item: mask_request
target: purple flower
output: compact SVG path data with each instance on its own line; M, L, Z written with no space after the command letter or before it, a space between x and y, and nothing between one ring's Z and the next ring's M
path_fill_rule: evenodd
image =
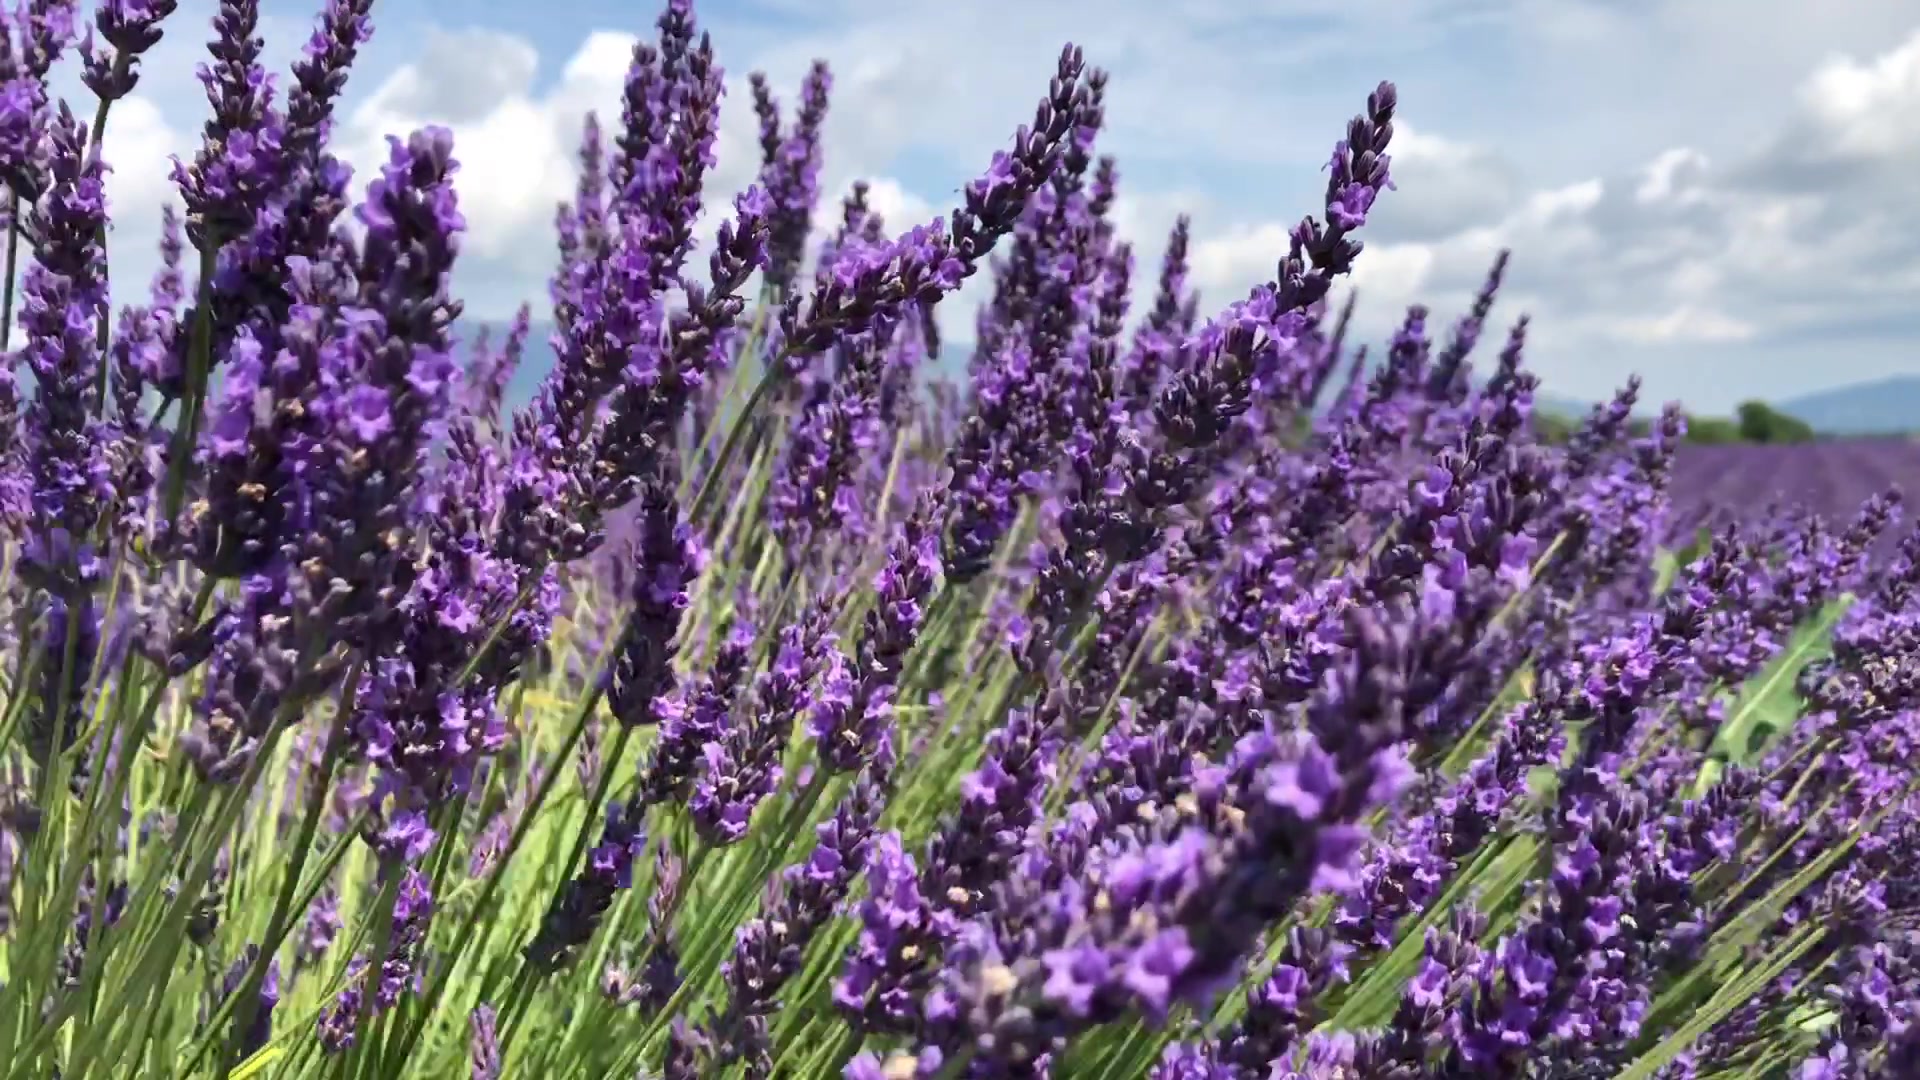
M818 841L806 862L789 867L770 885L762 915L745 922L735 932L733 957L722 965L728 995L726 1005L711 1021L709 1038L716 1051L716 1067L743 1061L749 1075L766 1078L771 1073L769 1017L774 1010L778 993L800 970L807 946L833 915L866 864L883 797L882 790L865 771L855 777L831 817L816 828Z
M334 106L347 81L349 70L359 51L372 37L371 11L374 0L328 0L294 66L286 104L285 131L281 142L286 168L309 167L317 163L311 159L326 143L330 132Z
M397 629L389 614L395 594L405 592L412 555L403 546L429 439L449 403L454 365L449 327L462 308L446 291L464 223L453 188L452 136L446 129L427 128L403 140L390 139L390 156L357 212L366 234L352 273L361 306L343 312L338 335L319 357L322 381L333 393L312 408L327 422L326 449L311 465L313 523L302 568L322 580L311 583L324 600L322 614L341 638L376 646L393 641ZM368 386L386 395L385 411L364 390Z
M49 72L73 40L75 29L75 5L57 0L38 0L16 11L19 55L8 54L0 71L0 172L15 196L27 204L39 199L45 187L47 163L42 141L50 122Z
M1334 925L1343 939L1366 951L1392 947L1395 929L1405 917L1423 915L1443 890L1460 863L1478 850L1525 800L1530 771L1557 762L1564 750L1564 721L1554 713L1547 698L1521 706L1508 717L1489 750L1470 765L1461 778L1435 798L1429 808L1399 827L1392 842L1378 845L1359 874L1360 887L1348 895L1334 915Z
M196 248L208 252L247 231L270 199L281 175L285 121L273 106L274 80L258 63L264 42L257 34L259 0L223 0L213 22L217 35L210 45L214 63L199 65L198 73L214 113L205 126L202 145L191 167L175 158L173 176L188 210L187 233Z
M1347 975L1346 963L1350 950L1324 931L1295 928L1287 934L1279 959L1264 982L1248 991L1244 1017L1219 1036L1217 1054L1225 1061L1256 1072L1286 1055L1322 1016L1315 999Z
M822 385L796 421L789 435L786 457L768 496L768 516L774 532L789 551L802 551L821 541L856 535L861 519L858 493L853 486L856 464L880 450L880 399L896 327L881 320L868 338L843 347L843 370L831 384Z
M1433 363L1428 379L1427 395L1434 400L1458 404L1466 398L1468 390L1464 377L1467 367L1467 359L1477 343L1504 277L1511 253L1504 249L1498 253L1485 281L1469 312L1456 323L1450 340Z
M748 676L752 659L753 631L741 623L718 650L710 671L680 697L661 702L656 710L661 722L658 736L642 773L638 797L649 805L665 805L685 798L703 764L707 773L723 766L724 746L734 725L733 704ZM743 820L731 820L726 808L713 799L703 799L694 811L696 823L713 834L724 835L730 827L745 828Z
M322 1009L317 1022L319 1040L327 1053L339 1053L355 1045L361 1019L374 1017L394 1007L408 990L417 990L422 974L419 966L434 902L428 878L410 867L402 872L394 898L390 934L376 967L363 956L353 958L346 971L347 984L330 1004Z
M667 1006L682 984L679 945L672 921L688 883L684 875L685 866L663 838L656 853L650 895L647 902L647 927L644 964L638 981L616 996L621 1005L637 1005L650 1017Z
M1517 1066L1521 1056L1552 1055L1623 1065L1652 999L1656 949L1668 949L1673 935L1691 935L1688 874L1656 855L1659 845L1646 819L1646 799L1615 784L1599 788L1585 814L1584 830L1557 845L1539 909L1498 942L1472 975L1474 989L1455 1003L1451 1024L1460 1036L1451 1051L1465 1067L1504 1074Z
M750 188L735 199L735 216L720 225L710 260L707 287L689 286L687 307L664 318L664 333L638 340L616 339L629 353L619 388L612 395L588 457L575 465L583 471L572 481L579 487L574 527L584 530L586 542L572 552L582 555L598 542L596 533L600 515L627 502L644 490L646 478L673 465L668 452L691 399L705 384L709 372L725 369L733 334L746 302L738 295L751 273L764 266L770 203L758 188ZM554 438L552 424L546 424L548 440Z
M130 94L137 83L139 58L162 39L161 22L175 11L177 0L104 0L95 14L95 29L114 51L110 57L93 50L91 33L81 44L83 63L83 82L103 101L117 100Z
M642 805L610 803L600 843L588 851L586 865L578 876L569 881L544 916L539 930L523 951L528 963L541 973L554 973L570 962L576 949L588 942L618 891L631 887L634 862L644 853L646 842Z
M792 130L782 136L777 108L760 73L754 73L751 79L761 130L762 162L759 182L776 206L771 232L767 282L775 291L786 292L798 271L818 194L818 179L821 162L820 134L827 111L832 78L825 61L815 61L802 85L800 101Z
M697 828L709 843L735 844L747 834L755 808L774 792L781 777L781 763L796 719L811 706L813 683L836 646L831 627L834 606L823 599L808 617L783 629L770 667L757 678L748 715L723 727L719 737L701 747L701 758L689 804Z
M865 617L851 672L840 659L830 657L829 669L811 717L810 729L826 767L838 772L853 772L869 759L887 767L893 758L892 707L897 680L907 654L918 637L941 568L937 535L933 530L933 507L930 501L917 508L888 547L885 562L873 581L874 599Z
M255 1054L271 1041L273 1014L281 998L279 961L271 960L258 991L258 1003L251 1014L252 1018L237 1047L242 1058ZM259 946L249 943L222 976L220 991L209 1012L216 1011L224 1001L240 991L251 968L259 961Z
M1078 47L1064 48L1047 97L1038 105L1033 125L1017 132L1013 151L997 151L989 171L966 186L964 207L954 213L950 230L938 218L928 227L918 227L883 248L837 252L832 265L822 269L804 303L797 294L787 299L780 314L781 339L790 353L817 353L838 338L862 333L878 318L896 317L907 303L931 304L961 285L1000 237L1012 228L1028 198L1044 183L1055 166L1087 90L1081 81L1085 63Z
M913 857L904 850L898 833L888 832L875 836L868 858L868 896L858 909L862 932L850 952L833 991L834 1003L858 1025L882 1030L911 1031L917 1020L921 998L932 979L927 949L953 930L921 890L921 877Z
M483 1003L475 1007L470 1017L470 1066L469 1077L473 1080L500 1080L502 1066L498 1041L496 1012L491 1006Z
M89 542L111 495L112 470L105 452L112 440L101 421L99 324L108 315L104 254L98 243L106 222L102 164L97 153L86 148L86 132L70 113L62 109L48 131L47 188L30 213L35 256L23 283L21 328L25 335L24 358L37 386L26 414L26 461L31 497L22 572L30 583L63 596L77 596L94 557Z
M681 617L689 601L688 589L700 571L700 554L690 529L682 523L671 487L661 480L648 485L640 512L640 534L635 546L631 598L633 604L607 677L609 709L620 722L629 726L658 723L673 676L671 669Z
M339 910L339 894L335 888L328 886L322 890L309 907L296 946L296 963L299 968L309 967L318 961L332 945L343 926Z

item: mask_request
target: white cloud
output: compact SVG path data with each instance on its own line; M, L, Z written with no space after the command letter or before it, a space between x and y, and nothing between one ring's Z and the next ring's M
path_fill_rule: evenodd
M143 95L135 94L117 103L111 111L102 145L112 146L111 169L106 180L106 192L113 228L109 249L117 265L150 265L153 257L148 250L157 237L161 207L168 202L178 203L177 190L170 178L171 156L182 145L182 133L171 126L158 107ZM123 259L132 244L142 245L137 258Z
M1685 205L1702 201L1706 196L1702 186L1705 171L1710 167L1710 160L1698 150L1688 147L1677 147L1661 153L1641 170L1641 183L1635 191L1635 201L1647 205L1666 203Z
M525 99L539 66L539 54L532 44L515 36L481 28L432 29L427 33L416 60L388 76L358 112L365 116L434 116L449 124L482 120L497 103ZM571 70L579 65L569 65L570 80L577 83L589 80L595 72Z
M903 187L896 179L881 177L869 182L867 201L869 209L880 217L885 228L895 233L928 221L937 213L928 201ZM824 193L816 216L823 231L837 227L840 205L829 191Z
M1880 157L1911 151L1920 141L1920 30L1902 44L1881 56L1863 60L1850 56L1834 56L1825 61L1803 85L1800 98L1807 111L1832 138L1835 149L1855 156Z
M1276 222L1223 229L1196 229L1199 238L1189 245L1191 276L1199 288L1219 301L1236 299L1255 283L1272 279L1278 260L1288 249L1288 226Z
M1385 194L1368 227L1352 284L1361 291L1362 331L1382 333L1407 302L1429 302L1449 313L1465 306L1497 249L1516 252L1502 306L1536 315L1531 356L1558 392L1596 397L1635 367L1649 377L1649 399L1679 395L1715 408L1747 394L1913 369L1911 340L1920 330L1910 299L1920 275L1920 220L1912 215L1911 178L1920 150L1920 33L1880 55L1829 57L1801 82L1796 106L1743 152L1713 155L1686 144L1617 164L1609 175L1517 192L1492 218L1469 206L1453 218L1405 228L1393 212L1427 197L1417 179L1424 168L1447 202L1449 173L1477 160L1483 168L1510 168L1495 149L1421 130L1392 146L1398 190ZM1209 276L1243 288L1285 243L1279 221L1203 238ZM1883 351L1823 349L1819 362L1780 367L1785 341L1874 332L1892 335ZM1743 348L1765 349L1775 367L1755 371L1740 362ZM1586 11L1570 18L1611 18L1607 12Z
M1550 379L1581 395L1604 393L1632 366L1648 372L1651 394L1724 395L1747 379L1805 386L1912 365L1913 292L1920 287L1920 222L1912 216L1912 177L1920 166L1920 40L1911 0L1853 0L1811 23L1795 0L1202 0L1171 10L1131 0L985 0L959 8L924 0L822 0L745 15L701 5L729 80L710 191L715 210L754 177L759 157L745 73L764 68L789 112L808 63L823 56L835 66L818 220L828 227L851 180L869 178L875 203L896 229L949 212L959 187L1030 113L1061 41L1076 40L1112 74L1101 150L1119 154L1122 181L1114 219L1136 248L1136 292L1150 291L1173 216L1194 213L1193 280L1212 309L1271 276L1291 223L1316 203L1326 149L1377 76L1402 80L1393 169L1399 187L1376 206L1356 274L1363 332L1386 327L1409 301L1431 302L1446 318L1467 302L1497 250L1511 245L1516 259L1497 319L1524 309L1536 314L1533 355ZM452 127L463 168L457 182L470 225L458 288L476 314L494 317L540 295L553 261L552 208L572 190L581 117L593 108L611 136L634 36L593 27L571 10L534 41L480 26L393 37L409 0L396 0L349 87L336 139L363 187L391 135L431 122ZM207 107L191 72L204 53L210 0L186 0L146 67L139 96L115 107L108 139L116 280L144 282L160 203L173 197L165 156L191 152ZM1880 327L1876 341L1749 373L1743 359L1850 327ZM284 74L317 5L266 29L271 69ZM942 312L952 336L971 337L971 312L986 291L985 274ZM624 27L648 32L657 4L622 10ZM69 73L59 85L90 115L92 102Z
M1424 292L1435 267L1437 254L1434 248L1424 244L1369 244L1356 262L1351 281L1369 306L1384 305L1393 313L1419 299Z
M1756 329L1749 323L1718 312L1683 306L1654 317L1634 317L1623 319L1617 326L1616 335L1623 340L1638 344L1721 343L1751 341L1756 335Z
M1509 209L1522 188L1515 168L1490 148L1440 136L1406 123L1396 123L1392 149L1391 172L1395 182L1408 195L1386 197L1373 217L1374 223L1399 239L1432 239L1468 226L1496 221Z
M505 262L522 280L533 281L552 264L551 225L555 204L571 195L577 174L577 147L586 110L598 104L604 120L615 118L621 67L613 67L615 48L602 38L592 39L565 69L557 85L536 96L537 52L525 41L508 35L474 31L451 33L434 31L418 59L391 72L348 117L335 137L337 150L364 182L387 156L386 139L433 123L451 128L461 168L454 181L469 228L463 258Z
M1548 227L1577 221L1596 207L1606 193L1606 185L1601 179L1593 178L1562 187L1539 192L1529 196L1514 219L1514 223L1534 227Z

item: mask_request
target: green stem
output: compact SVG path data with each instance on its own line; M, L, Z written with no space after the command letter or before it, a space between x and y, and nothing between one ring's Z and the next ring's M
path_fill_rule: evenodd
M0 285L0 351L9 348L16 279L17 262L20 233L17 226L20 207L19 195L15 194L10 197L8 213L9 224L5 260L5 280Z
M489 911L507 870L521 847L533 823L565 768L604 692L596 679L596 688L581 705L571 728L555 758L556 766L546 771L534 795L519 817L506 848L489 874L478 897L451 940L447 953L436 966L436 973L423 998L422 1015L430 1017L434 1014L467 945L473 941L475 929L483 916ZM402 1035L400 1055L403 1061L427 1025L423 1022Z
M558 864L558 882L545 910L550 911L558 907L571 883L573 871L590 843L596 826L603 820L600 809L606 801L616 772L634 732L633 726L623 724L608 755L604 759L593 793L586 805L582 821L566 859ZM515 992L521 995L517 1011L506 1018L498 1033L500 1053L504 1058L518 1029L518 1022L531 996L531 987L521 984L539 982L538 974L531 971L533 964L523 961L516 981ZM565 766L564 759L556 763L556 770Z
M532 964L523 959L507 999L507 1007L502 1010L498 1046L500 1057L504 1061L511 1045L510 1035L517 1028L531 1002L539 977Z
M169 450L168 472L163 505L163 521L176 521L184 497L189 467L205 402L206 386L211 368L212 328L211 295L219 245L212 236L207 236L202 247L196 294L196 308L188 359L187 381L182 390L182 413L177 419Z
M586 805L584 815L565 860L558 864L559 880L548 905L549 909L557 905L564 896L573 871L590 844L596 827L604 820L600 809L605 803L610 792L614 776L634 733L634 726L622 724L609 753L603 759L594 790ZM556 762L555 769L566 767L565 759Z
M435 822L439 834L429 895L433 897L436 905L440 904L455 848L455 837L474 794L471 787L461 799L446 806ZM422 1009L418 998L408 998L403 1002L399 1038L392 1043L394 1052L383 1068L381 1075L399 1077L405 1065L405 1049L410 1049L414 1040L413 1030L428 1023L432 1018Z
M51 986L66 931L65 913L75 900L82 870L78 847L87 829L78 829L64 854L59 848L60 838L67 830L71 801L60 794L68 784L68 747L65 735L67 706L72 695L80 619L68 618L52 712L44 715L45 758L41 760L37 799L44 815L39 830L24 844L21 859L26 871L22 892L25 901L19 939L22 963L9 972L11 980L26 987ZM38 995L27 994L29 1002Z
M784 351L769 360L768 366L739 414L733 418L719 450L703 478L688 511L688 519L696 523L704 519L710 503L720 490L729 465L753 425L753 419L773 393L784 381L782 364L786 355Z
M368 1045L368 1037L374 1024L375 984L381 970L391 938L399 890L404 877L401 873L393 872L381 890L374 911L374 920L367 941L369 959L360 974L361 994L355 1019L355 1032L350 1055L355 1061L355 1074L359 1075L380 1058L379 1048Z
M97 151L103 140L105 128L113 98L103 97L98 102L89 137L89 145ZM107 224L103 221L97 233L96 242L101 254L99 265L102 275L101 296L109 293L109 282L104 279L109 272L109 265L105 256L107 248ZM103 301L97 329L96 346L104 356L109 342L110 332L109 312ZM115 82L124 81L131 68L131 55L123 51L117 51L113 62L112 77ZM109 391L112 365L102 362L99 375L100 408L104 411Z
M162 977L173 962L183 935L176 932L211 874L221 839L232 829L281 737L296 711L284 705L276 710L239 782L224 791L219 813L200 843L184 844L181 850L195 852L195 858L174 900L170 903L145 947L136 953L127 1001L135 1006L156 1007L153 999L164 991L167 980ZM111 1035L113 1023L97 1024L80 1039L74 1053L74 1065L68 1072L78 1080ZM299 672L308 670L312 661L311 650L303 649L292 670ZM130 1055L139 1055L141 1046L130 1047Z
M259 991L282 940L290 930L293 919L293 903L326 803L334 773L347 747L346 728L359 682L357 671L349 675L342 687L334 724L325 749L318 776L313 779L299 833L268 922L266 936L240 990L226 1000L239 1003L226 1054L217 1074L217 1080L225 1080L244 1054L244 1040L257 1014ZM197 1067L197 1059L188 1069Z

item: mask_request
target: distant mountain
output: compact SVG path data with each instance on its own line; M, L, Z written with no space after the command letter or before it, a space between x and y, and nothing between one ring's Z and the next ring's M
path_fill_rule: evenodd
M1812 393L1776 403L1775 408L1808 424L1822 434L1845 435L1886 434L1920 431L1920 375L1899 376Z

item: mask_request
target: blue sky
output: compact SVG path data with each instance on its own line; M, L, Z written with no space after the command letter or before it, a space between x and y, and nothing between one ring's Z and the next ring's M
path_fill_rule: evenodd
M836 73L824 178L830 203L855 177L872 180L890 222L902 228L946 210L956 190L1029 115L1062 41L1073 40L1112 75L1102 149L1117 155L1122 179L1118 215L1148 286L1175 213L1195 216L1195 277L1209 303L1224 302L1270 274L1288 223L1315 209L1328 148L1379 78L1400 83L1404 124L1394 150L1399 189L1384 196L1356 274L1363 330L1378 338L1410 302L1429 302L1450 320L1501 245L1516 251L1500 319L1533 314L1531 360L1556 395L1595 399L1637 371L1653 399L1680 398L1701 409L1920 370L1920 223L1911 192L1920 161L1920 17L1910 0L1849 0L1808 19L1804 0L1133 0L710 0L696 7L731 81L712 193L716 205L750 180L758 160L745 74L764 69L789 102L809 61L823 56ZM375 36L350 82L337 144L362 173L382 156L382 136L430 122L451 125L465 170L457 183L472 226L458 284L473 313L491 319L544 295L554 201L566 193L580 118L590 108L611 122L631 36L650 32L657 8L630 0L470 0L457 4L379 0ZM191 68L203 53L211 4L186 0L148 64L137 98L117 107L106 140L117 219L112 252L119 281L148 272L168 153L190 153L206 108ZM300 45L319 0L270 0L264 31L280 71ZM944 315L963 337L977 296L963 296Z

